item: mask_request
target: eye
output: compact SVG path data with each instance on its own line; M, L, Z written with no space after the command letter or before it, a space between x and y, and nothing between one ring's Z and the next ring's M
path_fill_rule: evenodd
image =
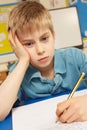
M33 42L27 42L29 43L24 43L24 46L31 47L33 46Z
M44 36L44 38L43 36L41 40L44 42L47 42L49 38L49 36Z

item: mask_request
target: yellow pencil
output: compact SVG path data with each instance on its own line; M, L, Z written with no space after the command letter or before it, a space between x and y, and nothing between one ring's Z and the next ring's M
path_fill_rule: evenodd
M78 80L71 93L68 97L67 99L73 98L72 97L79 86L85 75L85 74L86 73L82 72Z

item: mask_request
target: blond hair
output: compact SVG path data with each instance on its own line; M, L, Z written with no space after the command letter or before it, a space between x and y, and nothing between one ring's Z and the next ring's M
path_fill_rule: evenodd
M11 30L13 30L15 33L20 32L26 31L26 29L31 29L35 27L36 28L45 27L49 28L52 33L54 32L53 25L49 11L41 4L35 1L26 1L24 2L23 2L19 4L15 7L12 10L9 15L8 24L8 31Z

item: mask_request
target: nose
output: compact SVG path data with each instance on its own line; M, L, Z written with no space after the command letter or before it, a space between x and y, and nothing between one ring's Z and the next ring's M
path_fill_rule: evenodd
M45 51L45 50L42 44L40 43L36 45L36 51L38 55L39 53L39 55L44 53Z

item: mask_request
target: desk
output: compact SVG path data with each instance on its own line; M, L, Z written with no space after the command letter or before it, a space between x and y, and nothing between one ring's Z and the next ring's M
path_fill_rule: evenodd
M0 130L12 130L12 114L10 113L8 117L2 122L0 122Z
M4 121L0 122L0 130L13 130L12 127L12 112L10 112L10 113ZM67 94L71 92L69 91L65 92L63 92L58 94L54 96L50 96L41 98L28 101L23 104L25 105L30 104L36 102L44 100L58 96L63 95L67 93Z
M12 112L10 112L10 114L8 116L4 121L0 122L0 130L13 130L12 127ZM54 96L50 96L38 99L31 100L24 103L24 105L30 104L36 102L44 100L58 96L64 95L65 94L69 94L71 92L69 91L65 92L63 92ZM78 91L81 90L85 89L84 88L80 88L79 90L78 88Z

